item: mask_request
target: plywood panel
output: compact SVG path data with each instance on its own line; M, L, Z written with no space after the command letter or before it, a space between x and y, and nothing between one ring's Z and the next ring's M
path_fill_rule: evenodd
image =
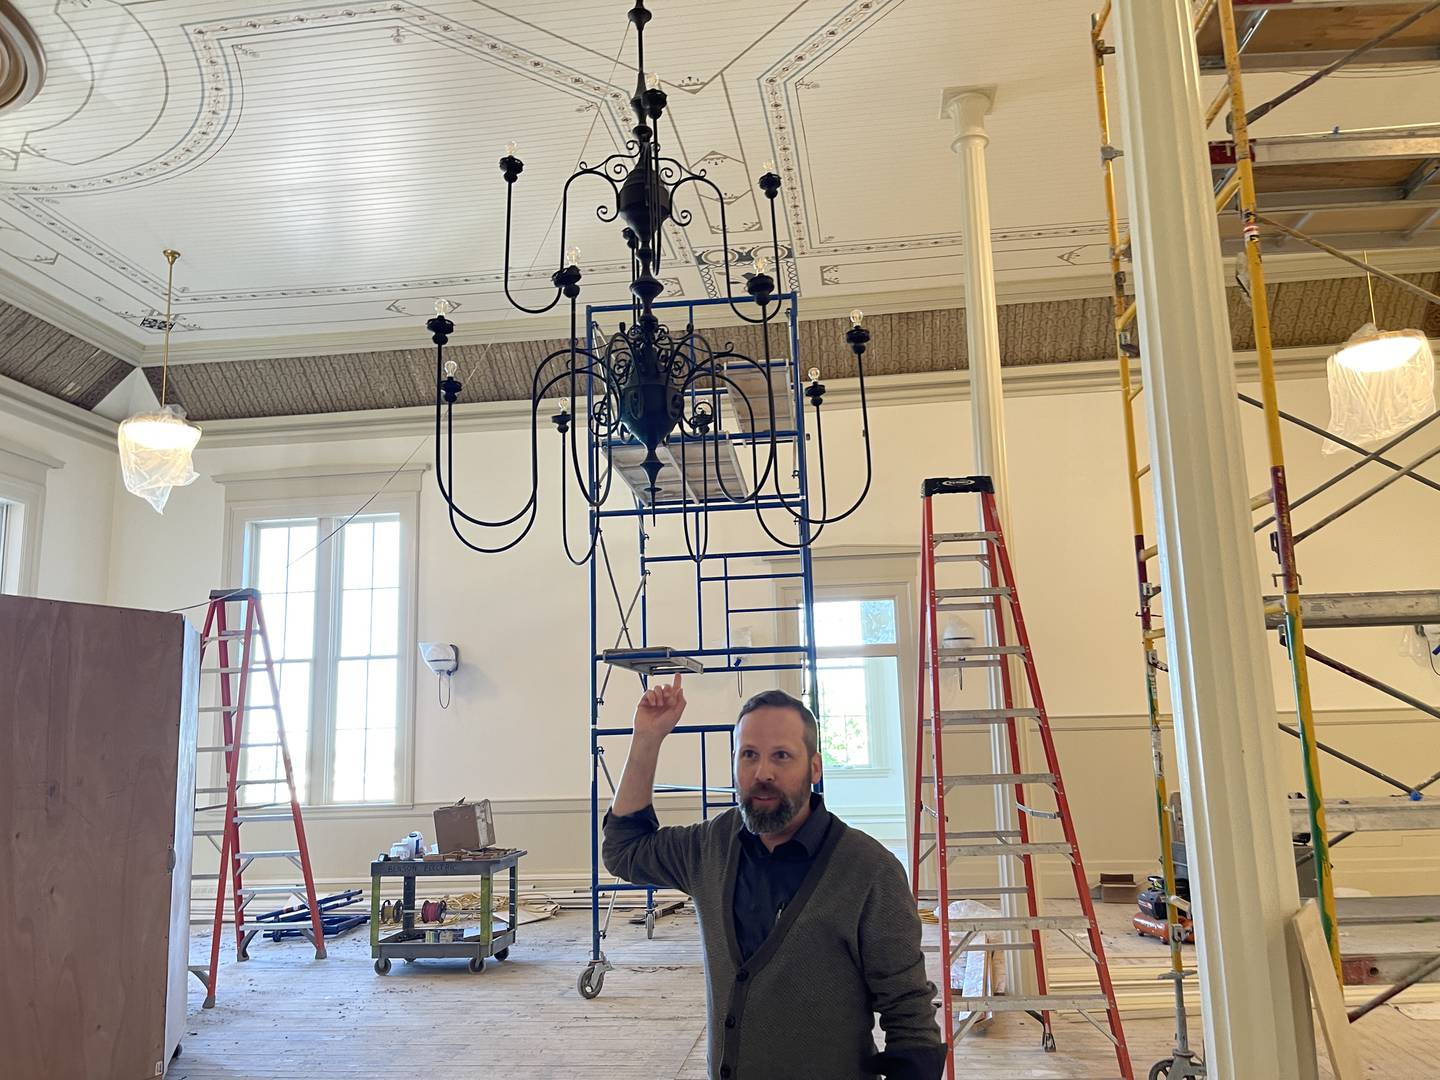
M193 760L194 714L182 724L182 673L187 631L181 616L7 597L0 599L0 824L8 841L8 857L0 888L6 918L0 921L0 949L8 974L0 983L0 1043L5 1049L7 1076L129 1079L158 1075L168 1057L165 1022L172 934L172 841L188 849L188 818L177 811L177 776L193 783Z

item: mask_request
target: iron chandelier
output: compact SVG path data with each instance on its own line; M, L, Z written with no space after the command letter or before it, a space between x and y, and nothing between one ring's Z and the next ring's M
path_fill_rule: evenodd
M720 403L726 397L740 423L776 417L776 390L770 378L770 327L782 308L770 270L780 262L776 204L782 180L769 161L757 182L769 205L771 258L754 258L742 298L730 291L731 253L722 189L704 173L662 153L658 130L668 100L656 77L645 75L644 30L653 15L637 0L627 15L636 32L636 88L630 103L636 120L624 152L612 154L593 166L582 160L563 186L559 216L559 267L550 277L556 293L543 307L528 307L510 292L513 187L525 168L512 142L498 163L506 184L504 294L514 308L531 315L549 312L565 299L570 305L569 344L538 360L531 379L531 491L518 511L502 519L475 516L460 507L454 493L453 408L463 389L455 360L446 361L443 350L455 327L444 299L426 324L436 348L436 476L456 536L471 550L495 554L515 547L533 528L538 507L540 418L546 397L560 396L559 408L548 418L562 438L561 529L568 558L579 566L595 555L599 518L592 513L587 549L577 558L565 530L568 471L590 509L599 509L610 495L617 449L644 450L640 466L648 483L637 486L636 495L652 508L660 501L661 446L679 466L687 548L694 559L703 558L710 505L751 503L761 528L778 544L794 549L814 541L825 525L849 517L867 496L873 478L863 357L870 337L857 310L844 337L857 364L866 478L857 499L843 511L829 516L821 413L826 388L812 367L803 394L814 409L821 513L814 517L803 512L799 500L781 490L776 423L771 422L764 459L755 439L749 438L752 482L738 490L721 474L720 447L730 436L723 428ZM691 324L674 334L653 310L665 287L659 279L665 225L687 228L693 215L676 200L687 189L718 204L725 275L725 300L737 318L759 328L763 354L758 360L739 353L729 341L717 346ZM600 221L624 223L620 233L631 255L631 318L593 350L582 343L578 313L582 273L566 238L570 189L584 177L609 186L614 201L596 208ZM783 508L797 529L798 543L777 536L761 512L764 505ZM494 545L477 542L465 534L469 527L519 534ZM693 500L684 481L694 454L700 454L701 497ZM742 389L740 374L763 375L765 402ZM589 435L582 455L577 418L583 408ZM693 513L697 542L690 542Z

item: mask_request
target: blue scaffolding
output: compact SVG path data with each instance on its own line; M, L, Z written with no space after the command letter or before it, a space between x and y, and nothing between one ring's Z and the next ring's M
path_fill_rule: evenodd
M589 564L590 634L591 865L590 888L592 930L589 962L578 979L578 990L586 999L598 996L610 964L602 948L618 893L645 893L644 920L648 936L653 936L657 914L654 887L601 881L602 773L613 795L616 783L605 762L605 742L633 734L630 726L602 726L601 715L610 674L620 665L638 672L643 687L650 676L677 670L720 674L800 671L803 689L816 709L817 663L814 629L814 581L811 555L803 389L795 293L783 293L774 298L784 305L789 358L763 357L770 374L784 374L794 420L785 430L774 431L778 455L786 446L794 453L793 490L736 503L722 493L703 502L708 512L782 510L786 504L799 514L795 548L781 545L692 554L653 554L645 523L695 511L695 501L646 504L637 495L631 508L591 508L590 527L599 544ZM730 765L734 755L734 722L679 724L673 734L693 737L698 749L699 785L656 784L655 791L698 794L701 819L736 802ZM695 639L691 646L652 645L647 587L652 569L689 562L694 569ZM601 526L614 518L634 518L638 527L639 583L628 609L623 605ZM766 646L738 644L731 635L734 616L794 612L798 640ZM776 582L786 580L800 582L801 606L775 604L736 606L731 586L740 582ZM746 446L769 440L778 418L772 414L764 430L717 431L703 437L676 433L669 444L696 444L703 454L719 439ZM621 626L613 649L603 646L599 636L602 561ZM725 298L655 302L654 309L681 312L693 326L696 310L731 303ZM718 597L724 621L724 643L706 641L706 594ZM593 348L597 318L632 312L631 303L586 306L587 346ZM723 732L728 749L722 783L711 783L711 773L723 767L711 761L706 740ZM599 446L590 435L590 481L597 491L597 463L618 444ZM739 573L731 564L755 559L780 560L781 569ZM709 397L725 389L692 388L691 397ZM638 602L638 628L633 635L628 624Z

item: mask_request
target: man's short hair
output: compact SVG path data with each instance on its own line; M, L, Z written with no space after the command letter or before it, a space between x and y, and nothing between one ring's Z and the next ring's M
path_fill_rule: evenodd
M780 689L771 689L753 695L742 705L736 720L737 727L744 716L762 707L777 707L794 709L798 713L803 725L803 738L808 755L812 756L818 752L818 726L815 716L804 702Z

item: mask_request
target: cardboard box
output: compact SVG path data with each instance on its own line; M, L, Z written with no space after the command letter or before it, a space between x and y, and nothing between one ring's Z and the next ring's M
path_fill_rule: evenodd
M495 845L495 833L491 806L488 800L470 803L462 799L459 803L437 809L433 814L437 847L440 853L481 850Z
M1105 903L1135 904L1140 887L1131 873L1101 873L1099 885L1093 886L1091 892L1092 898Z

